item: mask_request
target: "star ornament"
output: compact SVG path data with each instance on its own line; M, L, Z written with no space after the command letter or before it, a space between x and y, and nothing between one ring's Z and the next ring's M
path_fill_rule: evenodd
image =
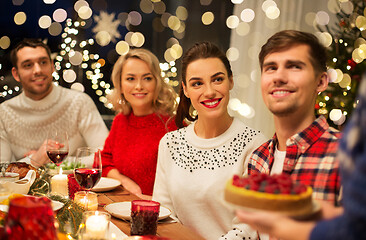
M115 43L117 38L121 38L121 34L119 33L118 28L119 24L121 23L119 19L115 19L115 15L114 13L108 14L107 12L101 11L99 16L94 16L94 19L97 24L96 25L92 30L92 31L97 34L95 36L98 43L99 43L98 39L103 38L104 45L106 42L106 37L108 40L108 44L110 40ZM105 35L110 35L108 36Z

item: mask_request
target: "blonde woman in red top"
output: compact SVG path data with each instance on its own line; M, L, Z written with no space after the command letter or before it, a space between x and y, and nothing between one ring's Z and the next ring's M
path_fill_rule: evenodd
M112 80L114 85L114 89L110 99L115 109L118 113L113 121L110 133L106 140L102 153L103 165L103 176L109 177L119 180L124 188L132 193L144 198L150 198L153 189L156 169L158 146L160 139L169 131L175 130L176 126L174 122L174 114L176 107L176 94L172 88L162 79L158 59L154 54L145 49L135 49L130 51L125 55L120 57L115 64L112 73Z

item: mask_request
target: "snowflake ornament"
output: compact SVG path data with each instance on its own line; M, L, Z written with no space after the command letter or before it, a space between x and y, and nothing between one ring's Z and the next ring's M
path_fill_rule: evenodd
M114 13L108 14L107 12L101 11L99 16L94 16L94 19L97 24L96 25L92 30L96 35L101 32L106 32L108 33L110 37L110 41L115 42L117 38L121 38L121 34L119 33L118 28L119 24L121 23L119 19L115 19L115 15Z

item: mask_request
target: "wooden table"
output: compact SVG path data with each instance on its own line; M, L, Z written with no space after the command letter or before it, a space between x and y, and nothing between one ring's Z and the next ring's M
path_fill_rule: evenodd
M174 240L205 240L203 238L193 231L179 223L162 223L158 222L157 234L158 236L165 237ZM98 193L99 211L105 211L102 205L106 205L115 202L131 201L139 198L126 190L122 189L124 188L120 186L112 191L108 192ZM114 217L110 220L120 229L126 234L130 236L130 223Z

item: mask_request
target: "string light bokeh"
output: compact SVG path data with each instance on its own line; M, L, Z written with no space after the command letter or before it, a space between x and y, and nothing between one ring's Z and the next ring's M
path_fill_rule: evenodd
M110 9L111 1L103 0L79 0L67 7L60 6L60 2L55 0L44 0L42 4L53 9L51 13L37 12L37 28L47 32L50 38L60 39L59 51L55 56L55 66L57 71L54 76L57 83L85 92L89 86L100 103L107 109L111 108L106 96L111 92L110 72L111 67L118 56L125 54L132 48L149 47L159 54L163 79L177 89L179 82L179 62L185 49L198 39L210 40L220 44L224 40L228 43L230 36L216 29L217 24L223 25L227 34L232 32L244 40L251 35L264 35L256 30L255 23L259 21L269 29L276 29L282 24L283 14L289 14L275 0L267 0L255 3L261 7L251 7L244 0L221 1L217 0L181 1L146 0L134 1L135 5L129 9L116 8ZM343 89L343 97L350 96L356 86L353 71L357 65L362 65L366 56L366 17L364 8L362 14L355 12L355 1L347 0L327 0L326 8L307 12L302 21L312 28L316 29L316 35L327 48L337 45L352 50L352 56L344 66L344 68L336 67L340 60L337 56L332 57L328 71L332 85L336 84ZM349 113L344 107L351 104L340 101L340 106L329 109L330 102L335 98L329 91L319 96L317 104L317 113L326 115L337 125L342 124ZM340 22L350 29L357 28L361 35L354 41L336 37L331 30L336 15L341 12L349 16ZM23 0L12 0L12 13L8 14L16 26L22 27L31 21L35 13L20 8L26 4ZM257 62L259 48L253 44L245 53L228 44L223 44L228 58L234 64L242 59L243 54L248 61ZM235 95L229 102L229 109L244 118L251 119L256 116L256 112L249 102ZM237 91L251 87L253 82L261 78L257 67L250 71L236 74L235 79ZM0 100L19 94L20 86L16 84L11 85L7 84L4 67L0 65ZM0 50L7 52L13 43L12 36L0 35ZM205 39L205 33L217 30L216 38ZM299 29L297 23L289 21L284 24L288 28ZM160 36L158 43L154 43L153 36ZM240 11L234 14L233 8L240 7ZM152 33L146 33L146 24ZM193 9L193 4L200 7ZM223 11L218 13L217 9Z
M318 29L322 31L318 36L322 39L324 45L328 47L329 51L328 72L330 84L327 90L319 95L316 107L318 113L329 117L334 126L341 126L345 121L357 104L357 98L356 100L357 91L361 77L366 68L365 57L366 59L366 30L366 5L365 1L351 1L341 0L338 5L334 5L329 10L337 16L337 23L336 28L331 29L327 26L329 21L319 21Z
M132 48L146 47L146 41L152 40L143 30L142 24L150 24L154 34L164 34L168 36L161 57L161 65L163 79L175 88L179 86L177 61L181 58L183 51L181 41L186 35L186 26L185 22L189 16L189 12L186 6L166 3L166 1L152 0L141 0L138 4L138 9L132 9L128 11L121 11L109 12L105 10L111 1L98 0L90 1L78 0L69 8L55 7L51 14L40 14L37 20L37 27L47 31L50 36L61 39L58 49L59 51L54 57L56 71L54 75L55 83L82 91L86 91L86 85L90 85L98 99L106 108L111 109L106 97L111 92L110 69L105 70L105 65L112 65L118 56L125 54ZM11 86L5 83L0 85L2 89L0 97L15 95L19 94L20 86ZM17 12L14 16L14 23L21 26L27 23L27 14L33 14L24 10ZM1 49L9 51L12 44L11 36L1 36L0 41ZM202 25L208 26L214 22L214 12L209 16L203 12ZM22 6L24 1L12 0L13 6ZM201 6L209 6L213 1L200 1ZM45 1L42 2L52 7L57 1ZM113 51L102 49L113 46ZM145 15L150 15L149 19Z

